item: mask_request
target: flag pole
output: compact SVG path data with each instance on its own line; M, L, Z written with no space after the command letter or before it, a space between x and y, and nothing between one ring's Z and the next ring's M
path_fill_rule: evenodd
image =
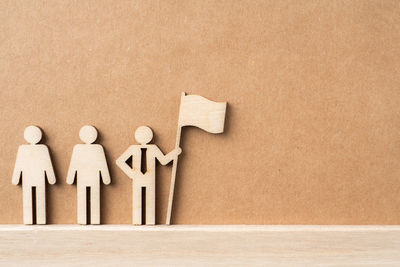
M174 191L176 176L178 161L178 157L176 157L173 161L172 171L171 176L170 190L169 194L168 207L166 221L166 225L170 225L172 209L172 205L173 201ZM178 148L180 144L181 133L182 131L182 126L180 125L179 118L178 119L178 125L176 139L175 148ZM181 103L182 105L182 100L186 93L182 92L181 99Z

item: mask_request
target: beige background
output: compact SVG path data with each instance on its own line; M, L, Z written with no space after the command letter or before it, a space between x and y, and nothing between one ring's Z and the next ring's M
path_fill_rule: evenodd
M174 147L180 91L202 95L216 101L229 101L225 134L212 135L195 128L186 128L183 133L182 145L184 152L179 164L175 200L172 221L178 224L400 224L400 7L397 1L192 1L0 1L0 223L22 223L22 188L11 185L11 176L18 146L24 143L23 132L26 125L39 125L46 133L45 142L50 148L56 171L57 184L48 188L48 222L53 223L76 223L76 187L67 185L65 181L73 145L80 142L78 135L80 127L85 124L96 125L101 135L99 141L106 149L113 184L102 187L102 222L107 223L131 223L131 182L115 165L115 160L134 141L133 134L137 126L144 124L151 126L156 134L155 141L165 153ZM157 221L162 224L165 219L171 168L159 166L157 190Z

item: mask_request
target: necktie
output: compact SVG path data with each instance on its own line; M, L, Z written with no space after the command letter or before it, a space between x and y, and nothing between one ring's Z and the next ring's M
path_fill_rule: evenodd
M147 171L147 160L146 156L147 148L141 148L141 171L144 175Z

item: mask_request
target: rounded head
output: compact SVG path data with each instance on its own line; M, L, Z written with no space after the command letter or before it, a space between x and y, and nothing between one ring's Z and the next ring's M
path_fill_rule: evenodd
M42 137L42 133L39 127L35 126L29 126L25 129L24 133L24 137L27 142L31 144L36 144L40 141Z
M135 138L137 142L141 144L145 144L149 143L152 139L153 137L153 133L151 129L149 127L145 126L139 126L135 132Z
M89 144L90 144L96 141L98 133L97 132L96 127L86 125L82 127L79 133L80 138L84 143Z

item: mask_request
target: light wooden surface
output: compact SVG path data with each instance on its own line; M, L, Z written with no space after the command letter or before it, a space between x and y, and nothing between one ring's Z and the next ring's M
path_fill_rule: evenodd
M0 266L84 266L154 266L321 266L400 266L400 226L234 226L153 226L107 225L94 226L64 225L27 226L21 225L1 225L0 230Z
M66 180L68 184L73 184L76 177L77 191L77 220L79 224L100 224L100 179L105 185L110 184L111 180L103 147L98 144L93 144L96 140L98 134L96 128L92 126L86 125L81 128L79 135L81 140L85 144L78 144L74 146L70 164ZM90 222L87 215L89 214L90 209ZM90 194L90 202L88 200Z
M51 184L55 184L56 180L50 155L47 146L43 144L38 144L42 138L42 132L40 128L36 126L28 126L24 132L24 138L30 144L21 145L18 150L14 169L12 177L12 184L17 185L21 182L23 190L23 220L24 224L46 224L46 180Z

